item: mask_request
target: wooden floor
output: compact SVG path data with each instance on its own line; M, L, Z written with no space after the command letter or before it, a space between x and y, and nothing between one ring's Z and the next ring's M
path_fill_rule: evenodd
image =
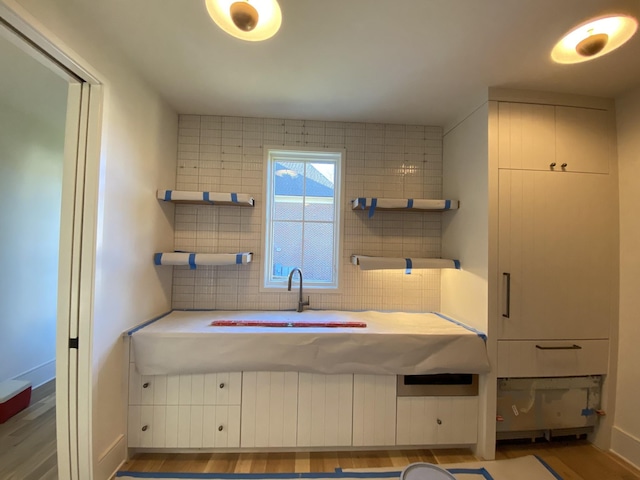
M289 453L193 454L138 454L123 466L123 470L151 472L244 473L314 472L332 472L336 468L401 467L413 462L424 461L437 464L473 461L477 460L468 450L451 449L447 450L413 450L358 452ZM55 384L51 382L33 392L31 406L0 426L0 480L22 480L57 479L55 423ZM583 441L499 444L496 458L502 459L534 454L542 458L566 480L640 480L640 471L626 464L613 455L602 451Z
M140 471L144 472L229 473L333 472L336 468L403 467L410 463L422 461L438 464L477 461L470 451L459 449L447 450L410 450L363 452L282 453L200 454L138 454L122 467L122 470ZM640 480L640 471L626 464L613 455L601 451L587 442L574 440L566 442L525 443L517 444L499 445L496 459L505 459L534 454L542 458L565 480Z
M51 381L33 391L30 406L0 426L0 480L24 480L57 479L57 458L55 420L55 381Z

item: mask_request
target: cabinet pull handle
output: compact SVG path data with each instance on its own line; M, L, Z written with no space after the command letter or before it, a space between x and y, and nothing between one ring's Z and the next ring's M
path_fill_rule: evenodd
M562 165L561 163L561 168L563 168L563 169L567 167L568 165L567 163L563 163Z
M503 271L503 276L506 280L506 312L501 315L506 318L510 318L510 273L504 272Z
M222 389L225 387L225 383L220 383L219 388Z
M536 349L545 350L579 350L583 348L580 345L574 344L570 346L546 346L536 345Z
M224 428L221 424L218 428L218 431L223 431Z
M551 164L550 162L550 168L552 168L552 169L556 166L556 162L552 162Z
M149 385L149 382L145 382L142 386L144 387L142 388L146 388L145 389L149 387L150 383Z
M143 425L141 429L143 432L148 430L148 425Z

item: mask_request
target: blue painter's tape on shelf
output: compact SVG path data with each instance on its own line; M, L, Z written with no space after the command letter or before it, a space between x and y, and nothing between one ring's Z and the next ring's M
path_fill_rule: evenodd
M196 264L195 259L196 255L195 253L191 253L189 254L189 258L188 260L190 269L196 269Z
M455 269L461 269L461 265L459 260L455 260L454 258L453 262L454 262Z
M172 190L166 190L165 193L164 197L164 201L171 201L172 194Z
M358 200L358 205L364 210L366 206L366 198L362 197L359 197Z
M231 193L231 201L234 203L238 203L237 194L235 193Z
M377 205L377 198L372 198L371 201L371 205L369 211L368 217L370 218L374 215L375 209Z
M203 201L209 202L213 204L214 203L210 201L210 192L203 192Z
M412 261L410 258L406 258L405 260L406 264L406 269L405 273L407 274L411 274L412 265Z
M414 200L412 199L408 199L407 204L407 208L409 209L413 208L413 206Z
M162 265L161 261L162 259L162 253L155 253L154 256L154 264L158 266Z
M240 253L236 255L236 264L242 264L243 262L242 263L243 258L243 254Z
M447 210L451 209L451 200L445 200L445 205L444 209Z

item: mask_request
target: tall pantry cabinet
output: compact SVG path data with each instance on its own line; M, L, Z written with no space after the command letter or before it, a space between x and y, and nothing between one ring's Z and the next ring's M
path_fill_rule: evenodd
M483 266L468 275L473 277L477 291L477 277L485 279L487 300L486 311L478 312L478 321L463 315L456 304L474 296L477 292L467 291L474 282L444 274L442 288L457 292L451 295L443 294L443 310L479 327L485 326L493 371L481 383L481 401L479 454L492 457L496 423L496 384L498 378L519 378L607 375L603 390L604 407L611 413L613 403L606 400L614 393L615 335L617 328L618 266L618 216L615 117L611 100L490 88L488 103L445 134L444 163L444 195L458 194L462 204L483 204L486 224L487 248L470 263ZM443 255L459 255L464 265L469 263L460 252L446 251L445 245L461 241L448 238L461 233L472 234L471 223L455 225L461 219L453 219L450 224L443 224ZM469 162L486 162L486 178L467 178ZM601 446L607 447L610 424L601 420L597 437ZM466 150L460 145L474 146L487 151L465 160L460 153ZM470 198L455 190L464 184L473 186ZM480 136L483 124L486 128L486 138ZM484 192L476 183L485 181Z

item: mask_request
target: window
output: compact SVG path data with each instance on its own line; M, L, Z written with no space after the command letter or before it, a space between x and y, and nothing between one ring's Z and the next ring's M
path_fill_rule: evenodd
M288 276L296 266L303 271L305 287L316 289L337 289L340 253L340 223L342 151L303 151L280 149L267 149L265 206L266 210L264 280L263 288L286 288Z

